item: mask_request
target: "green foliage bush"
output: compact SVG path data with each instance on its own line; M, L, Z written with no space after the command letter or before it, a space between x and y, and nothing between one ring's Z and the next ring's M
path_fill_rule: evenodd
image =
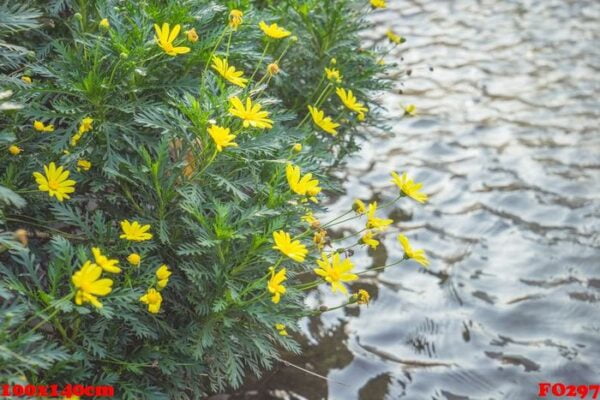
M287 177L290 162L317 179L324 191L339 191L339 185L328 171L356 149L357 138L379 123L373 94L387 86L377 51L362 49L357 32L366 27L363 16L370 6L363 0L232 1L176 0L119 1L115 0L42 0L0 3L0 67L2 112L0 119L0 382L113 384L120 399L198 399L206 393L239 386L249 371L256 374L273 366L281 349L298 352L298 345L285 331L294 329L299 318L309 313L303 301L307 290L325 281L306 281L319 257L319 243L308 244L318 223L302 216L323 210L311 197L321 197L316 189L303 196L291 190ZM69 171L75 187L69 198L51 197L33 177L52 163ZM87 261L105 266L101 279L112 279L112 291L93 300L81 297L87 289L76 286L77 273ZM233 96L259 103L272 120L272 129L245 127L230 111ZM282 230L307 244L310 254L300 263L274 249L273 233ZM156 44L153 25L183 26L174 43L191 51L173 57ZM213 55L225 59L251 81L243 88L228 82L211 67ZM335 137L324 132L313 123L306 106L317 105L340 124ZM266 284L272 277L269 266L276 272L287 266L286 293L275 304ZM121 222L126 220L150 226L151 240L124 240ZM349 89L371 110L362 113L349 110L333 92L337 85ZM237 145L218 151L209 131L215 125L230 129ZM292 33L283 39L268 38L258 27L260 21L275 22ZM229 12L235 9L243 11L243 22L234 30ZM324 68L338 69L342 76L340 83L324 74ZM150 288L161 293L162 303L153 303L146 294ZM155 276L160 265L167 265L172 275ZM121 273L109 273L111 260L117 260ZM142 258L138 266L131 264L133 252ZM156 314L140 298L154 304ZM98 247L106 259L92 253Z

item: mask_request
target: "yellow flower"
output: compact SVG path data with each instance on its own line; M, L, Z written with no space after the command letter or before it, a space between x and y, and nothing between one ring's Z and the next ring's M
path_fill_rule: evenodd
M337 88L336 93L345 106L349 109L359 114L363 114L369 110L362 103L358 102L356 98L353 94L351 90L346 91L345 89L341 88Z
M273 236L275 244L272 248L281 251L285 255L295 261L299 262L303 262L308 252L306 246L302 244L299 240L292 241L290 234L281 230L273 233Z
M352 207L355 212L360 215L366 213L367 211L367 209L365 203L359 199L355 199L355 200Z
M152 227L148 224L143 226L136 221L133 221L131 224L128 220L124 220L120 222L120 224L123 232L120 236L120 238L132 241L144 241L152 239L153 235L147 231Z
M57 200L62 201L70 198L69 193L74 193L76 181L68 179L70 171L64 170L62 166L56 167L55 163L51 162L48 166L44 166L45 175L39 172L34 172L33 175L40 191L47 191L50 197L56 197Z
M35 120L33 126L36 131L43 132L53 132L54 130L54 125L50 124L46 125L42 122L37 120Z
M267 73L272 76L278 74L280 70L280 69L277 63L272 63L267 66Z
M327 231L323 229L321 229L315 233L313 237L313 242L317 248L317 249L322 250L326 243Z
M420 191L423 185L422 183L415 183L413 180L409 179L406 172L400 176L395 172L390 173L393 177L392 182L396 184L400 190L402 194L403 194L415 200L420 203L424 203L428 200L428 196Z
M17 155L21 153L23 149L16 145L11 145L10 147L9 145L8 151L13 155Z
M350 273L354 267L354 266L350 259L346 258L343 260L340 259L340 254L335 252L330 259L325 253L322 253L321 259L316 261L320 268L314 269L314 272L325 279L331 286L332 292L338 291L347 294L348 292L343 282L353 281L358 279L358 275Z
M132 253L127 257L127 261L132 265L135 266L139 266L141 262L141 256L137 253Z
M279 324L275 324L275 328L281 336L288 336L285 325L283 324L277 323Z
M229 65L227 59L222 59L214 55L213 60L212 68L218 72L223 78L227 80L233 84L243 88L245 88L248 80L249 79L243 78L243 71L236 71L235 67Z
M213 125L208 128L208 132L214 141L216 145L218 153L220 152L226 147L238 147L237 143L233 142L237 136L230 134L230 129L228 128L221 127L217 125Z
M384 219L376 217L375 218L375 214L377 209L377 202L369 203L367 214L367 229L376 229L380 231L385 231L389 225L394 221L391 219Z
M26 77L25 75L21 77L21 81L27 84L31 84L32 82L32 81L31 77L27 76Z
M316 179L312 179L312 174L308 173L301 177L301 172L300 167L289 164L286 167L286 175L289 186L292 191L297 194L303 196L308 196L313 197L320 193L321 189L318 185L319 181ZM310 199L316 202L316 198L312 198Z
M191 48L183 46L179 47L174 47L173 42L177 37L182 27L178 24L174 26L172 30L170 28L169 23L163 23L162 29L156 24L154 24L155 32L156 30L155 40L160 48L162 48L165 53L170 56L176 56L180 54L184 54L189 52Z
M78 142L81 138L82 137L82 133L75 133L70 140L70 145L72 146L76 146Z
M261 21L259 24L260 29L269 37L276 39L281 39L290 35L292 33L274 23L268 26L265 21Z
M75 296L75 302L77 305L81 305L86 302L90 303L97 308L102 308L102 303L98 300L97 296L105 296L111 292L113 283L112 279L99 279L103 269L87 260L79 270L72 275L72 281L76 289L78 289Z
M197 42L199 39L199 37L194 27L192 29L185 31L186 36L188 41L192 42L193 43Z
M301 220L311 225L311 226L320 224L319 220L318 219L314 217L312 212L307 212L303 217L302 215Z
M325 68L325 71L327 79L333 82L340 83L341 83L342 79L342 77L339 70L338 70L334 68Z
M148 288L146 295L141 296L139 300L143 303L148 305L148 310L150 313L157 314L160 310L161 305L162 301L162 296L160 292L153 288Z
M270 293L274 296L271 298L272 302L276 304L280 302L281 295L285 294L286 288L281 283L286 280L286 270L287 269L283 268L276 273L273 267L270 268L271 276L267 284L267 288Z
M88 117L87 117L82 120L79 127L78 132L81 135L89 131L92 129L92 124L94 120L92 118Z
M405 258L413 259L414 260L425 267L429 265L429 262L425 253L424 249L413 249L410 244L408 239L405 235L399 234L398 239L403 248L405 254Z
M417 109L415 105L413 104L409 104L404 107L405 114L412 117L416 115L417 111Z
M361 239L364 244L369 246L373 249L376 249L380 243L378 240L374 239L375 234L371 231L367 231L362 237Z
M110 28L110 24L107 18L103 18L99 23L99 27L103 29L108 29Z
M301 152L303 147L302 144L298 143L297 143L293 145L292 150L297 153Z
M268 129L272 128L273 121L269 117L269 112L265 111L261 111L261 105L257 103L253 104L249 96L246 100L246 105L236 96L229 99L231 107L229 110L230 114L243 120L243 126L246 128L250 126L262 129Z
M368 304L370 300L370 295L367 291L363 289L359 289L358 293L356 295L358 304Z
M169 268L166 264L162 264L156 271L156 277L158 281L157 286L162 289L163 288L168 284L169 277L170 277L172 273L169 269Z
M308 108L314 122L314 123L324 131L334 136L338 134L336 130L340 125L340 124L333 122L330 117L325 117L323 111L309 105Z
M396 44L400 44L405 42L407 40L404 38L396 34L390 29L387 30L386 35L390 41Z
M120 262L116 259L110 259L101 253L101 249L94 247L91 249L95 259L95 263L103 269L104 271L112 273L120 273L121 269L116 265Z
M91 162L83 159L81 159L77 161L77 169L78 171L81 169L85 171L89 171L92 166Z
M387 7L386 0L370 0L370 2L373 8L385 8Z
M242 24L243 20L243 15L244 15L242 11L236 9L232 9L229 15L229 25L231 29L236 30Z

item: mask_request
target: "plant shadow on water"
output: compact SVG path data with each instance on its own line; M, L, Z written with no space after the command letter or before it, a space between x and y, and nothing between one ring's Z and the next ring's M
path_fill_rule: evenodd
M372 15L377 28L365 34L368 41L383 41L388 26L409 39L387 58L414 70L402 88L403 95L389 95L382 100L392 120L390 132L375 134L343 172L348 196L332 199L329 209L332 215L348 211L355 197L370 201L375 192L384 192L381 202L394 197L389 182L389 171L407 171L424 184L432 200L423 208L404 201L388 213L398 229L388 234L376 253L357 250L354 263L362 268L399 259L396 232L405 232L418 247L426 249L432 261L428 271L408 262L368 277L360 285L372 292L373 302L366 308L334 311L304 322L304 356L283 355L284 359L328 378L328 382L282 364L239 398L315 399L518 400L538 398L538 383L597 384L600 373L599 307L600 297L600 110L597 93L600 88L600 1L506 1L502 0L462 1L399 0L389 2L389 9ZM313 293L309 306L335 305L340 299L324 291ZM402 105L417 104L417 117L400 119ZM354 221L341 228L345 234L356 232L361 222Z

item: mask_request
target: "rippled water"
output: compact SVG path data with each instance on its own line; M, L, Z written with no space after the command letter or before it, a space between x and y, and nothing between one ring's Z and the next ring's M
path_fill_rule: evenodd
M418 181L423 181L432 201L424 207L406 200L388 213L416 246L426 248L432 262L428 271L411 262L367 277L353 289L366 288L375 296L371 306L331 312L305 323L306 353L302 358L287 358L299 366L328 377L328 382L284 365L263 380L255 393L259 398L352 400L405 399L536 399L539 381L560 381L573 384L600 383L600 39L600 0L455 0L389 0L390 8L373 16L379 28L367 34L367 40L381 41L389 26L409 40L387 58L412 69L412 75L401 88L403 95L390 95L382 99L390 114L392 130L373 137L345 169L348 197L339 198L330 206L333 214L347 210L355 197L383 202L396 195L389 182L389 170L410 171ZM359 266L389 263L402 256L393 231L374 254L359 250L354 259ZM314 294L313 303L335 305L341 299L323 291ZM420 115L402 120L401 104L416 103ZM361 222L346 225L338 234L359 230Z

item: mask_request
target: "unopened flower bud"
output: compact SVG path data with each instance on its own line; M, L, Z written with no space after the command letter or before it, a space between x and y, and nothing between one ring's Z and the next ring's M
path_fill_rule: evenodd
M297 143L295 144L294 144L292 148L294 152L298 153L301 152L303 147L302 144L298 143Z
M110 28L110 24L107 18L103 18L99 23L99 27L102 29L107 30Z

